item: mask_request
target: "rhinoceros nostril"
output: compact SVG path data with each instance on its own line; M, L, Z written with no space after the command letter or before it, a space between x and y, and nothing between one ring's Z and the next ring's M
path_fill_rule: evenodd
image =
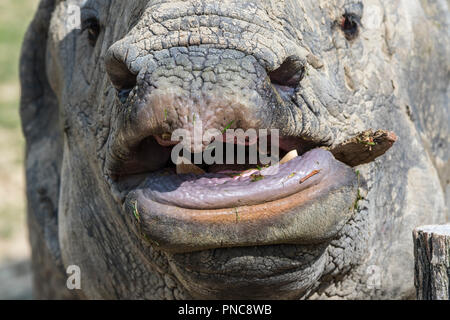
M137 82L137 78L136 74L132 73L129 69L126 63L115 56L114 53L111 53L106 56L105 63L106 69L111 82L117 90L119 98L121 102L125 102L133 88L135 87Z
M305 62L299 58L295 56L290 56L283 62L279 68L269 73L270 80L274 84L283 86L292 87L294 88L298 86L301 80L303 79L305 71Z

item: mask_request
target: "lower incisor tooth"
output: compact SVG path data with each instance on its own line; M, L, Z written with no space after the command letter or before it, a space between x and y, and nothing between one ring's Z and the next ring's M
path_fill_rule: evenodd
M193 164L188 162L189 161L184 160L182 163L177 165L176 168L176 173L179 174L189 174L202 175L206 173L206 172L197 166Z
M298 157L298 153L297 150L293 150L288 153L281 159L280 164L283 164L288 162L297 157Z

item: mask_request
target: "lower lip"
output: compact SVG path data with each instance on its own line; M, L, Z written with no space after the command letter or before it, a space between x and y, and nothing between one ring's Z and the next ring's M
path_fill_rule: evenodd
M130 215L135 217L140 229L149 241L160 249L170 252L179 253L226 247L280 244L307 244L318 243L328 240L336 235L353 214L353 204L356 198L358 186L358 180L354 171L349 167L333 159L337 170L332 170L322 177L317 177L315 183L311 183L307 188L282 198L258 204L244 205L226 208L211 208L207 209L191 208L185 208L162 201L149 195L149 190L142 187L137 187L126 195L125 208Z

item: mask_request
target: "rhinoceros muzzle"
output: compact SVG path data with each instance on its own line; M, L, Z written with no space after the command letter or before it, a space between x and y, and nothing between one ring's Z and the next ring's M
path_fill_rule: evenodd
M333 153L322 148L333 146L332 127L311 112L311 106L297 94L300 83L305 76L305 66L308 62L308 54L289 55L275 68L269 67L249 52L206 45L172 48L143 55L140 59L129 61L133 51L133 41L126 38L110 48L106 60L108 74L118 93L117 115L110 137L105 165L106 172L119 192L124 209L135 221L141 234L152 244L165 251L179 253L226 247L271 245L276 244L305 244L318 243L334 238L351 217L358 192L358 176L349 165L335 159ZM244 162L192 162L195 155L207 153L213 142L236 146L243 145ZM263 153L258 142L264 137L260 130L266 130L266 139L276 129L279 159L267 163L249 162L250 150L258 149L258 156ZM173 139L173 134L181 129L195 138L184 146L192 151L186 162L174 164L173 150L182 142ZM227 140L228 129L245 131L254 130L258 133L254 138L243 142ZM201 139L200 146L196 145L195 137L199 123L202 131L215 130L216 134L209 140Z

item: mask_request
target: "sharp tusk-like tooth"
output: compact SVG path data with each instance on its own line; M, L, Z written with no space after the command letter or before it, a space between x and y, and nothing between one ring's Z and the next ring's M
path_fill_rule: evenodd
M298 154L297 150L294 149L288 153L281 159L280 164L283 164L288 162L294 159L294 158L298 157Z
M189 174L202 175L206 173L204 170L193 164L188 161L189 160L183 159L181 163L176 166L176 173L179 174Z

